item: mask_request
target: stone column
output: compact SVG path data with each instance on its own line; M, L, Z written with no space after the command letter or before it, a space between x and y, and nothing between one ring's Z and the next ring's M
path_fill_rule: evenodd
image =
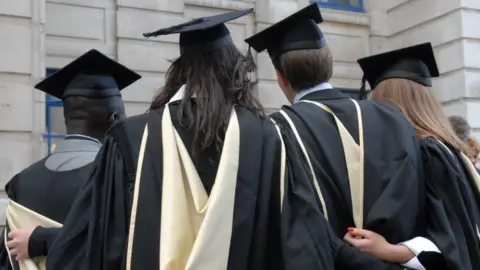
M44 38L43 27L45 20L44 0L4 0L0 6L0 108L0 190L0 216L1 224L4 224L6 200L3 186L13 176L41 156L41 137L42 127L33 123L33 115L44 113L44 105L37 99L32 86L42 78L45 72L44 57Z

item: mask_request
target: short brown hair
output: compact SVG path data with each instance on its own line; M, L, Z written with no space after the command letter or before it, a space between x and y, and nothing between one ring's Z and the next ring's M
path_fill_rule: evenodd
M470 153L468 146L461 140L456 135L446 117L440 104L435 97L431 88L406 79L394 78L383 81L375 88L372 95L372 100L379 101L385 101L390 102L396 105L413 125L417 137L423 139L423 138L432 137L455 148L458 151L468 154Z
M313 87L323 82L327 82L331 79L333 71L333 61L331 52L328 46L324 46L323 48L318 49L300 50L290 51L283 54L279 57L279 70L287 78L293 89L300 90Z

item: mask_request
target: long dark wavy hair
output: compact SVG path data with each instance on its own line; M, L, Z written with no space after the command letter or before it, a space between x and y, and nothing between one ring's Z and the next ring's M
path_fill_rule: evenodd
M156 95L149 110L153 110L163 107L176 93L182 85L186 84L185 94L179 105L178 119L192 119L187 123L181 123L194 132L193 154L214 144L219 151L230 118L230 114L234 106L242 106L254 113L259 117L266 117L262 106L252 93L252 83L248 76L247 57L241 54L235 45L230 45L211 52L193 55L183 55L174 61L167 71L165 84ZM191 96L195 96L195 102L191 101Z

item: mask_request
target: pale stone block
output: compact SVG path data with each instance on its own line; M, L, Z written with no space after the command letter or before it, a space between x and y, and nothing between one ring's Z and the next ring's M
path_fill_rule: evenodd
M251 1L225 0L184 0L185 5L198 6L213 8L228 9L239 10L251 8L254 8L254 2L256 1Z
M358 12L352 12L333 9L327 8L320 8L322 16L324 22L328 22L341 23L362 26L369 26L370 22L371 16L364 13ZM323 28L323 22L321 26Z
M333 66L333 77L337 78L350 79L361 79L363 75L363 73L360 67L356 62L354 63L338 62L334 61Z
M467 113L467 107L465 101L461 100L457 100L457 101L448 102L443 104L442 105L444 112L447 117L457 115L466 117Z
M465 65L465 67L472 68L480 68L480 39L464 39L463 42L463 53Z
M463 36L467 38L469 38L480 39L480 13L476 10L462 10L461 14L462 16ZM479 7L478 9L480 10L480 1L478 1Z
M466 69L465 74L465 86L468 97L473 97L477 98L480 97L480 69Z
M256 15L256 21L263 23L274 23L279 21L297 11L299 7L296 0L257 0L255 9Z
M127 116L129 117L137 115L146 113L150 106L150 102L126 102L125 104L125 108Z
M374 55L389 51L390 50L389 45L388 38L381 36L371 36L370 39L370 55Z
M289 104L289 103L282 91L278 85L277 81L265 81L267 80L258 82L258 91L259 99L263 106L267 109L277 109L284 105Z
M46 0L46 2L51 3L56 3L61 4L78 6L89 7L96 7L101 8L112 7L115 5L115 1L107 0Z
M117 29L118 37L123 38L127 38L145 40L142 34L146 32L151 32L185 22L184 18L181 14L173 13L164 13L153 11L125 8L120 7L117 13ZM160 36L150 39L155 41L170 42L178 42L179 36L177 33L172 35L168 35Z
M478 117L480 114L480 99L476 99L472 100L468 100L465 102L467 114L467 119L470 125L474 128L480 128L480 117Z
M30 138L28 133L0 133L0 149L3 149L0 152L0 188L2 191L4 186L13 176L21 171L31 164L31 145Z
M248 48L244 40L247 38L246 32L247 34L246 27L248 27L244 24L227 23L226 26L227 26L229 30L235 45L242 52L246 52Z
M123 100L127 102L152 102L153 98L160 88L163 87L165 80L165 73L159 73L157 74L148 74L150 75L143 74L141 79L128 87L122 91Z
M120 7L130 7L144 9L172 12L178 13L182 13L184 8L184 1L180 0L117 0L117 5Z
M31 74L32 56L32 37L31 30L27 27L12 24L12 25L0 23L0 72L14 73Z
M276 73L275 69L271 60L267 52L263 52L258 54L257 55L257 69L258 79L261 80L277 80Z
M0 129L6 131L32 131L33 101L32 87L28 85L5 82L4 81L0 83L0 92L2 93L2 97L0 100L0 122Z
M68 5L52 3L46 3L46 12L47 20L45 26L45 30L47 34L51 35L69 37L91 39L103 40L105 36L105 22L104 9Z
M350 23L342 23L325 21L319 25L320 29L321 29L322 33L326 34L335 35L339 35L359 37L363 37L368 38L370 35L370 31L368 27L368 26L358 24Z
M441 16L460 8L460 0L423 0L419 1L411 1L406 4L401 5L394 9L390 10L388 14L389 20L390 33L393 34L403 31ZM404 18L408 17L408 19Z
M333 55L333 59L336 61L351 62L355 62L359 59L368 55L369 55L369 48L368 39L364 38L351 36L335 35L325 34L328 43Z
M329 83L333 86L337 88L349 89L353 89L357 90L360 89L361 85L361 79L355 79L343 78L339 78L334 76L330 81ZM367 85L367 90L368 88L368 83Z
M463 54L463 43L461 39L456 41L452 42L439 46L434 49L436 60L440 73L444 73L462 68L464 65L464 60L462 56Z
M1 4L0 13L2 15L9 15L23 17L31 17L32 15L32 4L30 0L3 0Z
M0 224L2 227L2 232L3 230L3 226L6 225L6 209L9 201L7 198L6 194L3 191L2 193L2 197L0 200Z
M371 24L370 23L371 29L371 34L374 35L387 36L389 35L389 31L388 18L387 13L386 13L382 11L373 11L368 14L370 14L370 18Z
M170 64L169 60L172 61L179 57L179 44L143 41L124 40L120 38L118 45L118 58L119 62L134 70L156 72L166 72Z
M115 44L107 44L101 40L81 39L65 37L51 36L47 36L45 46L47 54L46 63L46 67L51 68L59 68L64 66L72 61L76 58L87 52L92 49L96 49L115 60L116 48Z
M391 37L389 41L389 46L392 48L401 48L425 42L431 42L434 47L460 38L462 37L462 26L461 11L455 11L444 16L435 19L421 25L407 30Z
M438 78L433 79L433 89L439 102L443 103L455 100L461 99L466 93L465 82L466 73L464 69L460 69L444 74Z
M377 11L389 11L393 10L401 5L406 4L404 3L408 2L412 0L364 0L364 4L367 10L369 11L373 10Z
M475 9L480 10L480 1L474 0L462 0L461 3L463 8Z

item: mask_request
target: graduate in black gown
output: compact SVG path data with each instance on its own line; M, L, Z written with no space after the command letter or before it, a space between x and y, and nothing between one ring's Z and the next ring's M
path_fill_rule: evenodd
M34 87L63 100L65 121L67 134L65 140L59 142L53 153L33 164L16 175L6 184L6 191L9 199L16 203L60 224L63 223L78 191L91 172L94 160L107 130L116 120L125 118L125 111L120 91L140 78L138 74L128 69L95 50L92 49ZM47 255L50 246L58 233L59 228L47 228L39 226L11 230L7 219L8 242L9 252L5 249L3 240L1 246L0 261L1 269L10 269L17 259L33 258ZM17 227L23 227L22 221L17 221ZM7 212L11 210L10 205Z
M338 237L343 238L349 227L362 227L378 232L394 243L408 240L416 231L417 218L423 203L420 172L421 165L418 145L412 128L405 117L391 104L351 100L328 83L332 75L332 56L325 38L317 25L323 21L317 5L313 4L245 40L258 52L267 51L276 70L280 86L292 106L282 106L281 111L270 116L282 127L285 143L293 143L301 151L311 175L311 181L315 188L317 200L324 214Z
M377 101L390 102L399 107L414 126L417 137L420 141L427 195L427 201L425 209L426 229L422 237L418 237L402 244L409 248L412 253L412 269L434 269L467 270L480 269L480 235L478 225L480 221L480 178L474 167L465 154L470 151L461 139L457 137L444 114L440 103L436 100L432 86L431 77L439 76L431 43L426 43L358 60L370 85L374 89L372 99ZM382 239L372 233L367 238L375 239L369 243L365 241L359 246L354 239L349 241L355 246L363 248L368 244L375 255L376 245L382 246ZM359 236L354 231L353 236Z
M95 164L93 173L80 192L68 216L61 233L54 243L47 262L47 269L146 269L282 269L279 223L280 215L280 180L285 168L285 156L277 129L264 115L261 106L254 98L247 75L248 61L236 48L224 23L249 13L253 10L244 10L194 20L184 24L146 34L147 37L180 33L180 56L168 70L165 85L154 99L150 111L118 123L110 129Z

